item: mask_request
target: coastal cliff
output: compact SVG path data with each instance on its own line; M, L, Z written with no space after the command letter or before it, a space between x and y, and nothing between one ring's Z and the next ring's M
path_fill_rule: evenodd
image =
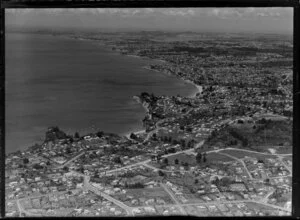
M49 127L45 135L45 141L43 142L54 141L60 139L66 139L68 137L65 132L61 131L58 127Z

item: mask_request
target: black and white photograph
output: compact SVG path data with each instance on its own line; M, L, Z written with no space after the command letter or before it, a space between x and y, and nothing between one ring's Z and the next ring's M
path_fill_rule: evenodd
M128 217L151 216L292 216L293 115L293 7L215 7L199 8L193 7L175 8L17 8L5 9L5 217Z

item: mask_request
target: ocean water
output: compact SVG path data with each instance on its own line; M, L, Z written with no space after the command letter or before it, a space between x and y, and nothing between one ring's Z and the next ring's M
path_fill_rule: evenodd
M84 41L49 35L7 33L6 38L6 83L5 108L6 114L5 121L6 153L25 149L35 143L41 143L44 139L47 126L58 126L68 134L73 134L77 131L81 134L100 130L117 133L122 135L131 131L136 131L142 129L142 121L146 110L131 97L142 92L147 92L162 95L175 95L179 94L185 96L191 95L196 89L192 84L188 84L177 78L160 73L144 69L143 66L157 61L121 55L91 41Z

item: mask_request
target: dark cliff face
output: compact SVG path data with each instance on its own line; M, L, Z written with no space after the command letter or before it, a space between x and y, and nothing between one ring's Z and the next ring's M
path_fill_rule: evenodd
M67 135L57 127L50 127L46 133L45 138L45 142L52 141L54 141L58 139L63 139L67 138Z

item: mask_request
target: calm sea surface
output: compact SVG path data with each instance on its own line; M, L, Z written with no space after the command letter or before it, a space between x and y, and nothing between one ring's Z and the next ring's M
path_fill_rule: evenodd
M160 95L179 95L187 96L195 92L195 87L174 77L141 68L150 62L158 62L144 59L120 55L110 51L94 42L77 40L45 35L31 34L6 34L6 41L6 153L24 149L33 144L42 142L47 127L57 125L67 133L72 134L77 131L82 134L99 130L121 134L142 129L142 120L145 112L141 105L131 97L145 91Z

